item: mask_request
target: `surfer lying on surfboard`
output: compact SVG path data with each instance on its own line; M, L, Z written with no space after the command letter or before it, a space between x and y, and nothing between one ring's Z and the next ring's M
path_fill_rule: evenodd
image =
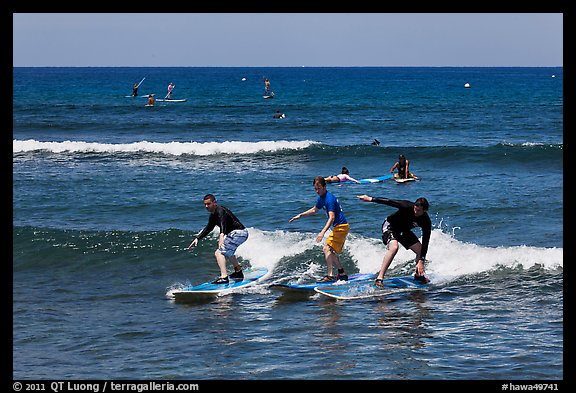
M384 287L383 279L386 272L397 252L399 248L398 242L407 249L412 250L416 255L415 259L416 263L415 279L425 282L429 281L425 276L425 258L427 253L431 231L431 221L428 215L429 204L426 198L421 197L414 202L403 200L398 200L361 195L356 198L366 202L373 202L399 208L396 212L388 216L382 224L382 240L388 249L383 259L380 271L375 282L375 286ZM418 239L411 229L417 226L422 229L422 244Z
M334 175L326 177L325 180L328 183L340 182L351 181L355 183L359 183L361 182L349 176L349 171L346 167L342 167L341 173L337 175Z

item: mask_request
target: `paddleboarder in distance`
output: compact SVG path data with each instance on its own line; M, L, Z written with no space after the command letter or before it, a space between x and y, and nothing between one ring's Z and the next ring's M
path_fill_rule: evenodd
M175 86L171 81L167 89L167 94L165 98L166 99L172 99L172 93Z
M134 83L132 91L132 96L134 97L138 96L138 89L142 82L144 81L145 77L138 83Z

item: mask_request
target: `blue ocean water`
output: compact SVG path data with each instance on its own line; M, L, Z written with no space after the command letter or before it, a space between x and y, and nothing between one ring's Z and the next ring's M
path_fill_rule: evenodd
M13 68L13 378L244 379L527 379L563 379L563 68L190 68ZM314 205L313 176L337 174L346 165L355 179L387 175L400 154L405 154L420 181L401 185L391 181L368 185L328 185L341 203L352 228L340 259L349 273L378 271L385 250L380 238L380 224L394 208L357 201L358 194L413 200L424 195L429 201L433 228L426 267L433 287L400 297L345 302L315 296L289 301L267 287L272 283L312 279L326 273L321 246L313 241L327 220L322 213L288 223L289 218ZM273 273L265 283L200 304L176 304L169 294L173 289L215 278L219 274L214 258L215 232L191 252L185 248L208 220L201 198L211 192L249 228L250 239L237 250L242 265L267 267ZM410 274L414 268L413 253L400 249L388 275ZM169 82L175 83L174 98L187 99L182 103L160 102L145 108L147 94L163 99ZM275 98L263 100L264 76L269 77ZM137 97L130 97L132 84L144 78ZM272 118L277 110L287 115L282 119Z

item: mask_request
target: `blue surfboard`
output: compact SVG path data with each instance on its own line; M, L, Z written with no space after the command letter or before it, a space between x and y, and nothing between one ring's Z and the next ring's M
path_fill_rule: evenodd
M390 278L383 281L385 288L375 287L373 279L354 282L342 285L317 286L314 290L317 292L329 297L341 300L347 300L386 296L408 291L428 288L429 284L419 280L415 280L413 276L403 276Z
M329 286L345 284L347 282L354 282L366 280L373 278L375 274L369 273L357 273L349 276L349 279L346 281L342 281L342 280L330 283L322 282L311 282L302 284L292 283L278 284L274 284L270 285L270 289L276 289L285 292L298 292L305 293L314 294L314 289L319 286Z
M182 301L216 297L217 296L227 294L254 284L267 278L269 272L267 268L262 267L243 269L244 279L234 279L230 278L228 283L222 284L214 284L211 282L207 282L194 286L186 287L172 292L173 295L176 301Z

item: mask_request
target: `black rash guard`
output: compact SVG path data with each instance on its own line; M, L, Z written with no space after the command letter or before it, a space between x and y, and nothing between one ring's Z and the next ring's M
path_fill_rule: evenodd
M210 214L208 223L204 229L197 235L197 239L200 240L209 234L214 228L216 226L220 227L220 232L227 235L234 230L245 229L244 225L240 222L236 216L227 208L223 206L218 205L213 213Z
M373 197L372 202L383 204L397 208L397 211L386 218L386 221L390 224L390 228L394 231L401 232L410 231L415 227L420 227L422 230L422 243L421 256L424 260L427 253L432 226L427 212L417 218L414 213L414 207L415 203L407 200L396 200L385 198L381 198Z
M406 170L407 162L405 159L404 161L400 161L399 160L397 170L398 168L398 174L399 178L406 178Z

